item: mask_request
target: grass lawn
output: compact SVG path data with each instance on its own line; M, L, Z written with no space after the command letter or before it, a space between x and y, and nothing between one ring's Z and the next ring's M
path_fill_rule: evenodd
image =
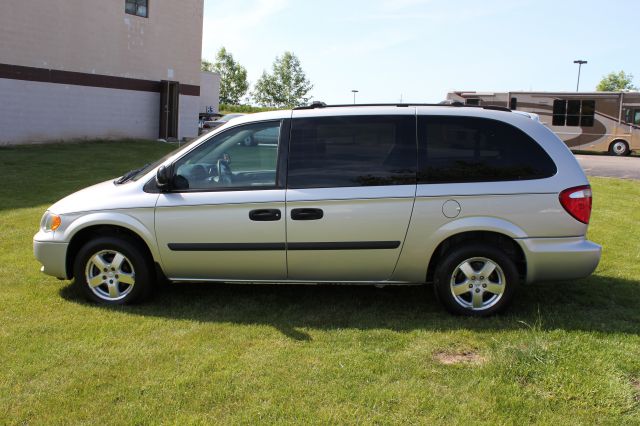
M604 257L593 277L577 281L543 283L524 289L508 314L486 320L451 317L437 305L428 287L391 288L310 286L172 285L162 290L149 304L108 309L85 303L66 282L42 275L32 253L31 240L44 210L59 197L157 158L172 147L155 142L129 141L0 149L0 420L0 424L279 423L369 423L598 424L640 424L640 182L592 178L595 197L590 238L604 246Z

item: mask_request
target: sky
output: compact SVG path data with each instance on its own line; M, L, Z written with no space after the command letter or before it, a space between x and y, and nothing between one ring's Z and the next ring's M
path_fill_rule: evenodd
M635 75L634 84L640 87L640 24L640 0L553 0L280 0L204 0L203 58L212 60L223 45L247 71L251 87L265 70L269 72L275 58L290 50L300 59L302 67L313 86L311 99L333 104L354 102L352 90L358 90L357 103L415 102L426 103L442 101L452 90L503 91L572 91L576 89L578 66L572 62L578 58L589 62L581 67L580 91L593 90L602 77L612 71L624 70Z

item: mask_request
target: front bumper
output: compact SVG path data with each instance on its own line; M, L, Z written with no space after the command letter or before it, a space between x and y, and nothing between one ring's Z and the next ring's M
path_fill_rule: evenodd
M526 283L531 283L539 281L560 280L568 280L582 278L590 275L597 268L601 255L602 247L582 237L571 237L567 238L530 238L517 240L524 252L527 265Z
M59 278L64 279L68 277L66 269L66 258L68 243L34 240L33 243L34 254L37 260L43 265L41 271L46 274Z

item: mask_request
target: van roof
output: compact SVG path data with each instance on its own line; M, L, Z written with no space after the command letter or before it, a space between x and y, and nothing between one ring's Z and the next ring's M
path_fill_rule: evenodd
M312 104L304 106L293 108L293 110L304 110L324 108L337 108L372 107L414 107L421 106L444 107L452 107L456 108L463 107L477 108L510 112L512 111L508 108L499 106L479 105L465 105L459 102L452 102L448 103L446 102L434 104L435 103L383 103L361 104L338 104L328 105L323 102L315 101Z

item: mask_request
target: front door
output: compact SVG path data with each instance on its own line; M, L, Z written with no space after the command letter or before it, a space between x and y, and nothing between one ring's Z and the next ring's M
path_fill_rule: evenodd
M266 134L279 136L282 132L282 120L239 125L219 133L190 151L174 163L174 190L160 195L156 209L156 233L164 272L171 279L258 280L282 280L286 278L285 224L284 216L285 196L283 181L278 174L279 137L274 137L263 144L260 136Z
M392 115L341 116L307 116L318 112L298 111L293 112L287 191L287 244L288 276L290 280L329 281L384 281L391 277L401 251L412 211L416 187L416 169L415 110L407 108Z

